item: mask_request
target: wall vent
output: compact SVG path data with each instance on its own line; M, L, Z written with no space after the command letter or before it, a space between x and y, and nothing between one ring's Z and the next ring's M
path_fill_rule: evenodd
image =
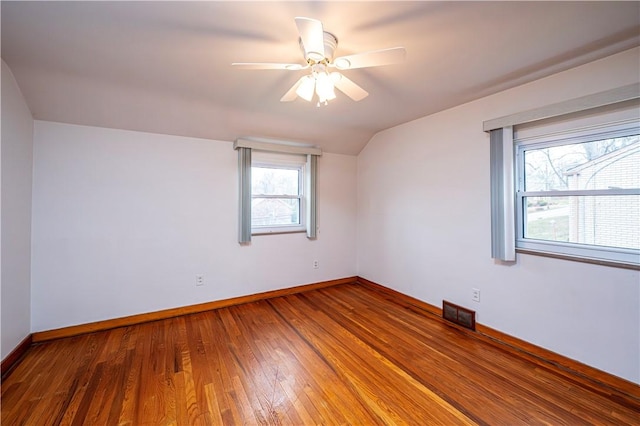
M443 310L442 308L443 318L445 319L469 329L475 331L475 311L459 306L447 301L443 300Z

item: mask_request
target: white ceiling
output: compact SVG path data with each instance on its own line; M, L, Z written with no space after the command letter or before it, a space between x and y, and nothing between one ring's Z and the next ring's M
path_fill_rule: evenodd
M317 144L330 153L358 154L375 132L466 102L640 45L640 2L238 2L1 2L2 57L12 70L35 119L232 141L241 136L269 137ZM371 94L358 103L341 94L324 108L300 99L286 104L278 100L305 71L233 69L231 62L302 62L294 18L298 15L322 20L325 29L338 36L337 56L404 45L408 56L404 64L344 71L343 73Z

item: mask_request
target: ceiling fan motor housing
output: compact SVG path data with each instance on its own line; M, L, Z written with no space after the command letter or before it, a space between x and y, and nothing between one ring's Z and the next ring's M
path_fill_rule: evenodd
M302 38L299 38L299 45L307 63L317 63L321 62L326 59L327 63L331 62L333 60L334 52L337 46L338 42L337 37L333 34L327 31L323 31L324 57L321 58L320 55L314 55L314 52L309 52L307 53L302 41Z

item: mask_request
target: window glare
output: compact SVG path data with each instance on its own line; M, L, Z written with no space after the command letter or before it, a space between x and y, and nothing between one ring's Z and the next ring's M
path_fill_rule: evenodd
M299 195L299 169L283 168L255 167L252 167L252 194L257 195Z
M524 181L526 191L542 191L565 190L628 188L638 188L640 180L640 135L605 139L586 143L572 144L525 150L524 155Z

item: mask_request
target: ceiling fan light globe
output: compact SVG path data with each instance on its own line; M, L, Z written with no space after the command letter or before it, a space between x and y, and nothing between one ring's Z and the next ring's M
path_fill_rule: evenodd
M326 100L332 100L336 98L336 96L333 84L331 84L324 90L326 90L325 97Z
M329 100L335 99L336 95L335 94L334 85L332 80L326 72L322 73L318 73L316 77L316 92L321 102L325 102Z
M307 76L297 88L296 93L299 97L309 102L312 100L314 92L315 83L315 79L311 76Z
M328 94L328 97L320 97L319 95L319 102L325 105L329 104L328 103L328 101L335 99L336 97L335 93L330 93L332 94Z

